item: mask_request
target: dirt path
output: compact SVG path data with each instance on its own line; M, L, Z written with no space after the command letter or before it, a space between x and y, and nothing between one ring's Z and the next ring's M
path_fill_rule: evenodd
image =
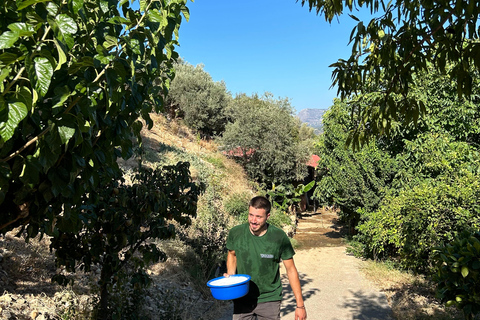
M343 242L343 231L337 222L337 217L335 213L330 211L322 211L322 213L312 213L303 215L298 224L297 233L294 238L299 242L300 246L294 258L301 279L302 289L308 316L310 320L385 319L393 319L385 294L381 292L372 284L364 278L360 270L362 261L346 253L346 248ZM282 305L282 319L294 319L295 302L285 274L285 270L281 268L284 287L284 301Z
M346 253L346 247L343 241L343 229L337 222L336 213L329 211L316 212L305 213L299 220L297 232L294 238L298 241L300 246L294 258L300 276L307 314L309 320L387 320L393 319L385 294L381 292L371 283L365 279L360 270L362 261ZM281 314L283 320L294 320L295 301L282 264L281 265L282 281L284 288ZM225 316L217 320L226 320L231 319L231 309Z

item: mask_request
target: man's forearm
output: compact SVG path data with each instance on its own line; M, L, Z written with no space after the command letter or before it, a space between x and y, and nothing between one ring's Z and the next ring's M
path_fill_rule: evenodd
M287 275L289 280L289 282L296 300L296 304L301 307L304 306L304 303L301 288L300 282L297 270L296 269L294 270L290 270Z
M234 251L229 251L227 258L227 274L231 275L236 274L237 260L236 256Z

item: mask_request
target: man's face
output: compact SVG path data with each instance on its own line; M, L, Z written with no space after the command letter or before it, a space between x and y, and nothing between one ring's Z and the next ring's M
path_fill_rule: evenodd
M250 229L253 234L258 235L265 229L266 223L267 220L270 215L271 214L267 214L265 209L257 209L253 207L249 207L249 213L248 220Z

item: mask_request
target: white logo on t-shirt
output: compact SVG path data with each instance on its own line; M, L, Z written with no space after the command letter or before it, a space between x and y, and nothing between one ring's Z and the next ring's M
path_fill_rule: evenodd
M272 254L260 254L261 258L271 258L269 259L274 258L274 255Z

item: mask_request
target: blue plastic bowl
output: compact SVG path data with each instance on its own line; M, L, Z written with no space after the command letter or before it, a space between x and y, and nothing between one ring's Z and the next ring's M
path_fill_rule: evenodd
M234 284L226 285L216 284L217 280L225 279L225 277L221 277L215 278L207 282L207 285L210 289L213 297L218 300L231 300L239 298L244 296L248 293L249 289L249 285L251 277L245 274L237 274L235 275L231 275L230 278L235 277L243 277L248 278L240 282Z

